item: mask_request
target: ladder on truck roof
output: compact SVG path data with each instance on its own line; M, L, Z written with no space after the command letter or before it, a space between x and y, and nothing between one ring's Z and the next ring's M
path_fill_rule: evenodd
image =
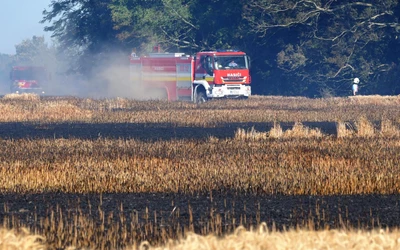
M190 57L187 55L184 54L186 53L150 53L148 57L157 58L167 58L184 57Z

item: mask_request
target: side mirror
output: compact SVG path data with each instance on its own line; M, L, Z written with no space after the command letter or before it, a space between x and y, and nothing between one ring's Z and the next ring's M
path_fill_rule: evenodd
M251 66L251 58L250 57L246 55L246 58L248 63L248 67L250 70Z

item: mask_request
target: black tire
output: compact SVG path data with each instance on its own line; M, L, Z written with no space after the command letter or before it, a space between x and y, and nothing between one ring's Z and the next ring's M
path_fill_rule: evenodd
M205 92L203 91L201 91L197 93L196 98L196 103L199 104L207 102L207 100L208 100Z

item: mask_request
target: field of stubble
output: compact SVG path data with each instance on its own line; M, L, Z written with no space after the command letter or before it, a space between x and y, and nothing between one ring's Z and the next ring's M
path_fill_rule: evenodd
M185 102L139 101L124 99L89 99L66 97L40 97L32 95L9 95L0 99L0 207L0 221L6 230L26 228L32 233L44 237L43 244L51 250L70 246L93 249L112 249L143 246L159 246L188 235L193 239L193 235L236 236L241 232L261 227L265 231L279 233L290 228L305 229L332 235L342 231L385 229L388 236L400 226L400 96L384 97L380 96L316 99L296 97L253 97L248 100L229 100L213 101L200 105ZM400 244L397 233L392 244Z

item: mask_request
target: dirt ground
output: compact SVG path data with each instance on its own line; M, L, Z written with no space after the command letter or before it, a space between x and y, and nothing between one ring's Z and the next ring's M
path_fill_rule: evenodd
M306 225L310 219L318 228L337 228L345 226L355 228L369 229L375 227L392 228L400 226L400 195L333 196L286 196L274 195L256 196L241 194L219 194L214 192L213 194L188 195L170 194L75 194L53 193L19 195L21 194L8 194L0 196L0 205L3 209L0 213L0 220L4 221L5 217L17 217L24 223L31 226L43 219L50 216L51 211L62 211L66 218L76 211L96 221L100 218L99 213L100 209L106 215L114 214L118 217L122 214L127 218L133 218L132 214L137 214L139 219L144 223L145 213L150 213L149 220L156 224L165 224L178 222L182 225L189 225L190 209L192 214L194 225L198 230L218 214L222 219L222 224L236 226L240 224L255 225L259 222L265 222L272 227L273 222L278 229L300 225Z
M71 138L82 139L96 139L100 137L114 139L123 138L130 139L153 140L190 139L206 139L210 136L222 139L227 138L233 138L238 128L249 130L253 128L257 131L262 132L268 131L273 127L273 123L230 123L222 124L217 127L206 128L202 127L182 127L169 124L155 123L138 124L128 123L103 123L99 124L79 123L63 123L41 124L29 122L0 122L0 138L6 139L43 138L54 139L63 138L67 139ZM319 128L321 132L327 135L336 135L336 124L333 122L304 122L303 125L310 128ZM279 123L283 130L291 129L295 123Z

